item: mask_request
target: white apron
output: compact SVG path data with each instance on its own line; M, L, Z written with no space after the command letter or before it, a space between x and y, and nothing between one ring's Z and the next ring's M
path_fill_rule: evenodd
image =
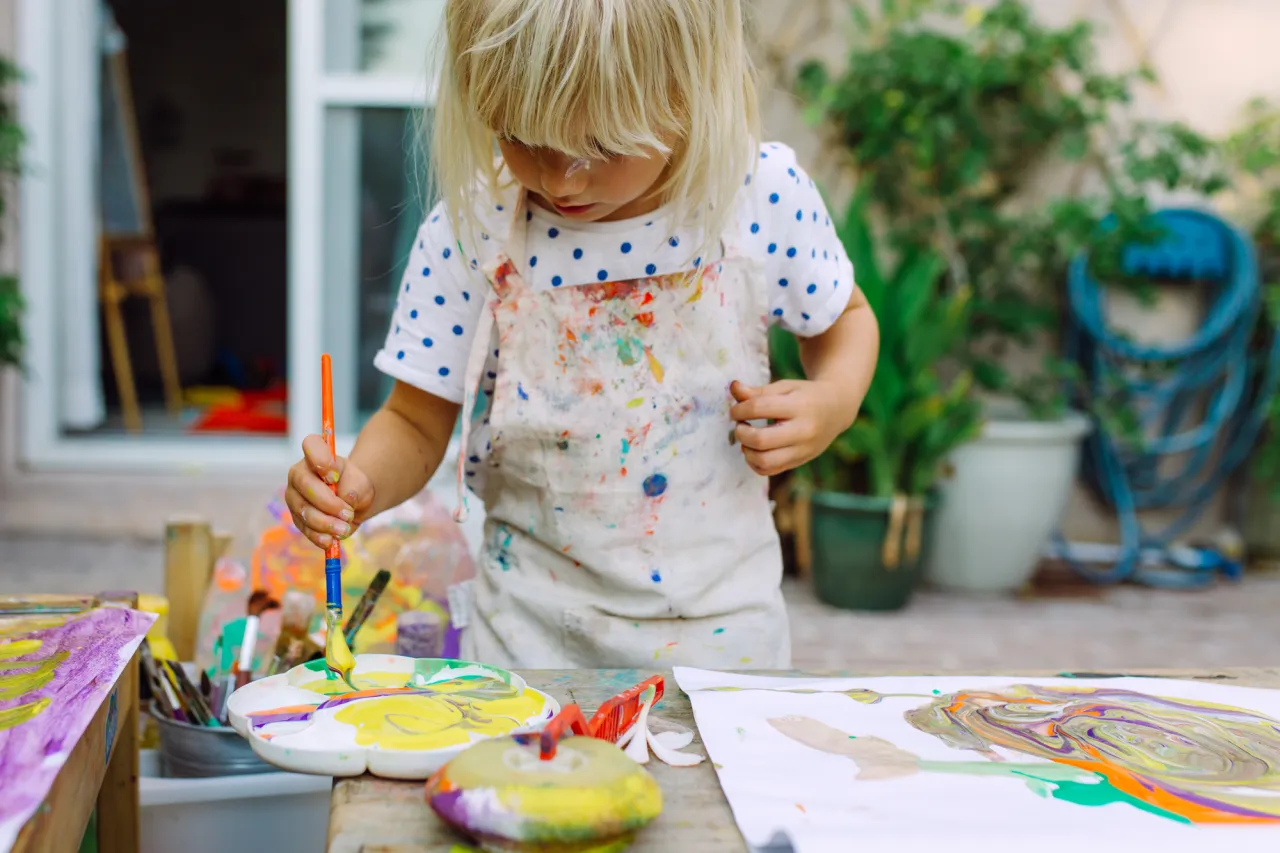
M480 491L486 506L485 540L462 642L463 657L507 668L643 667L786 668L790 666L790 630L780 589L782 558L764 478L751 471L733 437L731 381L757 386L769 382L767 307L761 262L741 253L733 227L722 236L723 258L700 277L692 273L533 292L509 259L524 257L524 199L514 212L510 241L485 271L493 289L470 353L463 410L463 451L458 470L459 520L466 518L464 458L478 458L470 446L472 414L495 323L500 354L487 427L489 451Z

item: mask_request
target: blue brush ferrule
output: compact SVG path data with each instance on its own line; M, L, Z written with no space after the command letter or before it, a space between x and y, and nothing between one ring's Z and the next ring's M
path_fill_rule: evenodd
M326 595L327 607L336 609L340 611L342 606L340 569L341 571L341 561L337 559L325 559Z

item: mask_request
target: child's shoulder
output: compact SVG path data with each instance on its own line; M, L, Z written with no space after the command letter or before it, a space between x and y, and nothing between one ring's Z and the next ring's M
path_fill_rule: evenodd
M747 180L745 188L749 203L755 205L776 204L778 195L797 187L803 190L814 189L814 183L800 165L795 151L789 146L780 142L764 142L759 145L754 170Z
M511 229L513 212L519 196L518 188L513 185L500 187L495 194L478 182L470 195L474 202L458 218L459 233L455 233L454 224L448 214L444 200L437 203L426 216L421 228L423 239L442 248L471 243L475 244L472 254L483 260L505 243Z

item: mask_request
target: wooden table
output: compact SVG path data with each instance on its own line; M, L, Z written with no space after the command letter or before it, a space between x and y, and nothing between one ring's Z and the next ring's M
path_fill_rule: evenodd
M137 853L140 844L139 761L139 654L136 650L66 759L44 801L19 832L12 853L75 853L79 850L96 807L96 836L98 853ZM100 594L100 598L113 605L137 608L137 594Z
M422 782L400 782L365 776L336 781L331 800L328 853L451 853L469 848L437 819L426 803ZM697 851L701 853L742 853L747 850L709 760L690 768L672 768L652 757L648 767L663 789L665 802L663 814L642 832L630 849L636 853L670 853L674 851ZM580 670L572 671L522 671L529 685L546 691L562 703L577 702L589 716L599 703L652 675L661 673L666 679L665 697L653 713L660 718L696 731L689 699L677 686L669 670ZM1229 685L1280 688L1280 668L1233 668L1219 671L1146 670L1125 675L1217 681ZM823 677L873 677L923 674L899 670L867 670L858 672L777 672L756 674ZM933 671L931 675L984 675L975 671ZM1018 672L1017 676L1054 677L1061 672ZM699 738L695 737L692 749L705 753ZM1075 673L1079 677L1108 675L1100 673Z

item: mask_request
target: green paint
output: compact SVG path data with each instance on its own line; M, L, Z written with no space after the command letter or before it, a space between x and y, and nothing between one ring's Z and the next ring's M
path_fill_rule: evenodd
M644 355L644 351L642 342L635 338L619 338L617 344L617 354L619 359L624 365L629 366L635 365Z
M941 695L941 691L937 689L935 689L931 692L935 695Z
M714 630L712 634L722 634L725 632L725 628L721 627Z

